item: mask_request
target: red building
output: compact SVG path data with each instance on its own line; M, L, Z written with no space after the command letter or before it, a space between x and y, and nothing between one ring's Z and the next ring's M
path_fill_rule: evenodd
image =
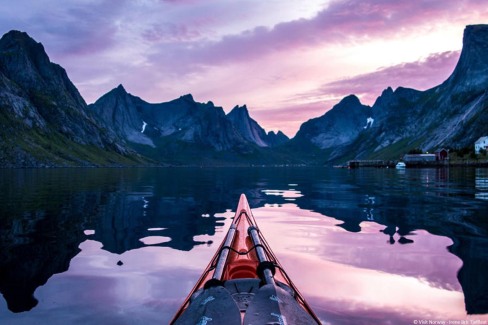
M442 161L447 159L448 157L448 150L442 148L435 151L435 156L437 161Z

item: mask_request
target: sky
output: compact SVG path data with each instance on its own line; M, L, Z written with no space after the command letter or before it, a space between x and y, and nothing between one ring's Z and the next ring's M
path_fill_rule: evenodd
M0 3L0 34L13 29L24 31L44 46L51 60L61 65L87 102L91 103L120 84L130 93L152 103L165 102L189 93L199 102L211 101L228 112L236 105L247 105L251 116L268 131L280 130L293 137L303 122L322 115L350 93L358 96L363 104L371 105L386 87L407 87L424 90L440 84L449 77L460 55L464 26L488 22L488 7L485 0L421 0L400 1L378 0L81 0L74 1L57 0L17 0Z

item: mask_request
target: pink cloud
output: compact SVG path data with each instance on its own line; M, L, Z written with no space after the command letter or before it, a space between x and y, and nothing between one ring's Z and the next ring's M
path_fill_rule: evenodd
M445 24L453 24L461 30L466 23L476 23L488 19L488 7L484 1L433 0L429 1L354 0L334 1L310 18L295 19L275 24L263 19L256 25L252 15L266 15L255 8L246 8L236 2L189 0L163 0L152 2L117 1L116 6L111 0L94 0L87 4L67 3L62 5L52 0L40 2L18 0L0 10L0 28L6 31L13 28L24 30L43 44L54 62L63 66L89 103L121 82L136 95L153 102L169 100L185 93L208 94L204 99L222 103L227 107L232 107L231 101L250 103L251 115L267 129L283 129L289 135L293 135L302 121L322 115L343 97L352 93L357 94L364 103L371 104L384 88L401 86L423 89L431 87L443 81L454 67L458 52L449 52L433 55L421 61L406 63L318 86L322 81L318 79L329 72L317 62L313 78L305 72L307 62L300 62L302 50L326 49L330 43L336 55L341 55L340 48L380 40L396 39L416 33L428 33ZM293 80L263 82L262 79L270 79L270 75L279 74ZM263 98L262 93L265 87L283 90L269 93L278 98ZM351 68L347 73L355 75ZM277 8L271 5L262 8Z
M290 98L288 102L299 101L311 101L306 104L290 104L284 107L276 107L272 109L263 109L250 112L266 129L281 129L285 134L292 136L296 133L302 123L312 118L318 117L324 114L340 101L344 97L353 94L361 98L361 102L365 105L372 105L385 88L389 87L396 88L400 86L424 90L440 84L447 78L453 70L460 55L460 51L435 53L425 59L413 62L404 63L397 65L380 69L376 71L325 84L311 92L296 95ZM316 101L321 97L331 98L326 100Z
M190 27L182 24L168 23L162 23L164 24L155 25L145 30L142 35L144 39L150 42L175 41L187 41L191 40L196 39L202 36L198 29L190 29Z
M432 20L444 19L448 21L457 19L466 12L473 14L477 12L482 16L488 14L488 7L476 1L466 1L460 2L456 0L444 1L412 1L394 2L387 0L351 0L333 2L311 19L301 19L278 24L272 28L259 26L239 34L225 36L218 41L200 41L189 44L181 44L173 49L171 59L187 63L189 68L192 64L213 65L252 60L271 53L284 52L291 49L310 48L329 43L348 43L380 37L387 38L397 38L410 33L415 30L432 28Z
M376 71L332 82L324 85L315 91L302 96L326 95L343 97L349 94L355 94L360 97L363 103L372 104L385 88L389 87L396 88L400 86L421 90L425 90L438 85L448 78L454 69L460 55L460 51L451 51L447 52L432 54L425 59L413 62L405 63L380 69Z

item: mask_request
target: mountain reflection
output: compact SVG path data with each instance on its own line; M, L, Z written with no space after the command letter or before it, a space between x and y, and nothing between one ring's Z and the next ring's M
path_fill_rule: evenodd
M330 175L326 182L317 183L307 187L300 187L304 197L297 198L296 203L300 208L318 212L341 221L338 225L349 232L360 232L362 223L373 219L376 223L387 226L382 232L388 237L386 242L390 244L414 244L413 230L423 229L433 234L448 237L455 243L447 249L463 261L463 265L459 271L458 278L464 293L467 314L488 314L488 279L485 273L480 271L488 269L488 224L486 204L479 204L475 201L465 199L474 197L475 185L465 183L476 179L476 190L485 189L483 178L488 175L486 170L462 169L418 169L404 171L400 173L369 170L344 171L346 182L337 174Z
M3 171L0 187L5 200L0 207L0 290L12 312L28 311L38 304L33 294L37 287L44 285L52 275L66 271L69 267L70 260L80 252L79 245L87 238L83 230L89 229L95 231L89 238L101 242L104 249L110 252L120 254L126 251L146 246L141 239L155 234L169 237L169 241L150 246L165 246L180 250L190 251L195 245L206 243L193 240L198 235L214 235L216 228L223 225L220 218L213 216L218 212L225 212L230 205L226 205L225 200L208 200L206 196L199 194L198 186L189 186L178 173L136 170L70 170L47 170ZM155 232L152 228L162 228ZM191 176L186 182L192 181Z
M141 239L145 237L155 235L169 237L169 242L151 245L169 247L180 250L189 251L196 245L206 243L196 241L192 238L199 235L214 235L216 227L223 226L222 219L212 216L217 212L225 211L224 206L220 210L206 211L202 210L202 204L198 202L192 197L152 197L150 193L142 194L135 194L113 193L104 203L99 206L99 210L88 225L96 233L90 238L103 243L103 249L112 253L121 254L129 250L146 246ZM209 214L209 217L202 217L203 213ZM161 228L158 230L149 230L154 228Z
M34 294L36 288L45 284L52 275L67 271L72 258L80 252L80 244L88 238L100 242L104 250L117 254L149 245L168 247L185 252L208 242L194 239L203 235L211 237L224 225L224 218L215 216L235 207L240 193L246 194L253 209L269 204L281 205L292 202L302 209L313 211L337 220L337 226L353 233L360 233L365 222L373 222L382 225L385 245L415 245L415 231L421 229L433 234L448 237L455 243L447 248L464 262L457 275L465 296L466 312L471 313L488 313L488 282L483 270L488 269L488 220L486 216L486 201L478 200L486 190L487 170L461 169L426 169L398 171L389 170L272 169L258 168L244 169L121 169L1 170L0 190L3 195L0 208L0 289L11 311L20 312L32 309L37 303ZM159 236L165 239L153 244L145 239L152 236Z

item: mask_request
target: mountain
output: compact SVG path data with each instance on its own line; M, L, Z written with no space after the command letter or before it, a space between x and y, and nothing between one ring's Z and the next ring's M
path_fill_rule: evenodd
M267 142L270 147L275 147L280 146L286 143L290 140L288 136L287 136L281 131L276 132L276 133L273 131L269 131L267 134Z
M267 134L249 115L247 107L237 107L228 114L211 102L197 103L190 94L166 103L152 104L127 93L122 84L103 96L93 104L88 106L61 66L51 62L42 45L23 32L11 31L0 38L0 140L0 167L94 166L147 164L153 161L160 163L195 164L237 164L281 162L284 154L275 154L268 149L289 140L282 132Z
M371 107L362 104L355 95L347 96L322 116L303 123L295 137L291 141L282 133L266 132L250 115L246 106L237 106L228 114L211 102L197 103L190 94L168 102L152 104L128 93L121 84L91 105L87 105L61 66L51 62L42 45L23 32L11 31L0 38L0 167L79 166L104 166L146 164L150 162L192 165L308 164L345 162L350 159L398 159L406 152L414 148L431 151L441 147L458 147L471 146L477 138L488 135L488 25L472 25L465 28L461 56L451 76L442 84L424 91L400 87L394 90L388 86Z
M122 85L118 86L97 100L95 104L89 105L89 110L95 112L95 116L104 127L111 130L120 137L130 142L148 145L154 147L152 140L144 134L145 128L145 123L140 112L141 109L138 105L143 101L138 98L128 94Z
M398 159L410 149L419 148L425 151L432 151L442 147L457 147L472 146L476 139L488 134L488 25L467 26L464 32L463 47L459 60L451 76L440 85L424 91L400 87L394 90L388 87L377 99L369 111L367 107L361 108L358 100L348 96L331 110L319 118L311 120L303 124L293 141L306 142L321 150L321 161L328 163L342 162L352 159ZM370 119L366 128L359 127L367 125L364 120L367 115ZM344 100L350 105L344 105Z
M136 150L140 153L158 161L182 164L207 164L227 162L233 164L240 161L268 161L274 155L267 148L286 142L288 138L282 133L272 133L266 134L256 121L251 118L246 106L235 107L227 116L221 107L215 106L212 102L202 103L196 102L190 94L168 102L154 104L146 102L140 98L130 94L121 85L103 96L89 107L102 125L113 130L117 135L125 139Z
M346 145L354 141L363 130L371 127L374 123L374 119L371 118L372 114L371 107L362 105L356 96L350 95L343 99L329 111L321 117L312 119L302 124L295 138L309 141L321 149L325 149L333 147Z
M57 64L52 63L46 53L42 44L35 41L24 32L12 31L0 38L0 139L0 166L22 167L45 166L100 165L111 165L137 163L141 159L110 131L104 131L87 110L87 105L76 88L69 79L65 70Z
M239 132L244 139L261 147L271 147L280 145L287 142L290 139L280 131L276 134L271 131L267 134L263 128L253 119L250 116L246 105L242 106L235 106L227 116L227 119L230 120L235 129Z

